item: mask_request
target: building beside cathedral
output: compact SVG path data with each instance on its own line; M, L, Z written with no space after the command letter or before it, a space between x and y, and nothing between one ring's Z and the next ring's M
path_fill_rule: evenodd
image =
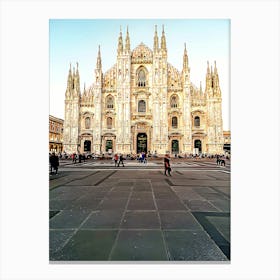
M76 69L70 66L65 97L64 150L69 153L75 152L112 153L134 154L142 151L156 153L161 155L167 152L175 154L180 153L199 153L222 154L224 142L222 112L222 99L216 62L214 62L214 67L207 62L206 69L206 81L204 91L201 82L198 88L191 81L191 76L186 45L182 51L182 70L178 70L168 62L168 52L164 28L163 26L160 42L156 27L155 26L153 50L141 42L135 49L131 50L128 29L124 39L121 31L117 43L117 55L115 63L109 70L103 73L100 46L99 46L93 84L88 88L80 89L80 77L77 63Z

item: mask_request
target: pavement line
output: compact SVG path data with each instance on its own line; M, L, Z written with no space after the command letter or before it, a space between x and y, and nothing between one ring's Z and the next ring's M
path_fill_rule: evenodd
M163 241L165 252L166 252L167 260L171 260L171 256L169 251L168 249L168 245L166 244L166 240L165 240L163 231L162 227L161 220L159 213L158 207L156 201L155 194L154 196L154 191L153 187L152 182L150 182L152 191L152 194L155 206L159 221L160 228L161 234Z
M104 181L117 172L118 171L113 171L115 172L112 172L107 176L102 179L95 184L95 186L97 186Z
M93 211L89 212L89 214L83 221L80 225L79 227L72 229L73 230L74 230L73 234L71 235L70 236L68 239L66 239L59 251L63 250L63 249L68 243L75 234L80 230L82 226L89 218L92 214ZM64 227L63 230L65 230Z
M136 183L136 182L135 178L133 181L133 185L128 198L125 208L123 212L119 226L117 235L114 243L109 254L108 261L110 261L112 257L112 254L117 244L117 240L118 241L121 230L121 225L123 221L126 214L127 208L130 201L130 199L132 195L133 189Z
M98 173L99 172L101 171L98 170L92 170L91 169L92 173L92 174L87 175L83 177L77 178L75 178L67 182L65 182L53 187L50 186L50 179L49 182L49 187L50 191L51 191L59 187L64 186L68 186L68 184L76 180L84 179L92 175L94 175ZM56 179L62 178L60 177ZM95 172L92 171L97 171ZM64 177L63 175L62 177Z
M230 214L226 212L227 213L211 212L191 212L195 218L204 229L210 237L215 243L225 256L230 260L230 244L219 231L212 223L208 221L206 217L208 216L221 217L229 217L230 219Z
M221 194L228 199L230 199L230 194L227 194L223 192L218 189L216 188L218 187L209 186L208 188L212 189L217 192Z

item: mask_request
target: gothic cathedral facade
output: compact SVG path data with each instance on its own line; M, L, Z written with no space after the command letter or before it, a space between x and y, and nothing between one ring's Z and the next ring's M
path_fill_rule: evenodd
M201 83L198 89L190 80L190 70L186 45L183 54L183 67L181 73L167 61L167 50L165 33L163 26L160 44L157 32L157 27L155 27L153 50L141 42L132 52L130 46L130 39L128 29L124 41L120 30L118 41L116 62L106 73L102 72L101 52L99 46L94 78L94 82L88 89L84 88L81 93L78 65L76 69L70 66L65 97L64 149L67 153L80 152L87 152L99 154L112 153L134 154L144 151L162 155L166 153L179 154L203 153L214 154L222 154L224 141L223 137L222 100L216 63L214 63L214 70L207 61L205 90L203 92Z

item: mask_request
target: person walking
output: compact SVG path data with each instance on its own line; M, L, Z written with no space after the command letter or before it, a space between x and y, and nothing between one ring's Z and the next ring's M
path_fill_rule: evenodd
M143 163L146 164L147 162L147 156L145 152L144 151L142 155L143 161Z
M117 167L118 161L118 156L117 152L114 156L115 167Z
M59 174L58 173L59 159L57 155L55 155L54 151L50 157L51 171L51 176L52 174L52 167L55 171L55 175Z
M121 153L119 159L118 164L118 168L121 162L123 167L124 167L123 159L123 155Z
M171 176L171 175L170 171L171 173L170 161L170 157L167 153L164 158L165 175L166 176L167 176L166 172L168 172L168 175Z

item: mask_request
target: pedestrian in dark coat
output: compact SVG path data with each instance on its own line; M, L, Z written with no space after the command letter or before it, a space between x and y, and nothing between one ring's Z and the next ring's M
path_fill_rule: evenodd
M118 168L121 162L123 167L124 167L123 159L123 157L122 153L119 157L118 166Z
M51 175L52 173L52 167L55 171L56 176L58 173L59 159L57 155L55 155L54 151L50 157L51 171Z
M171 175L170 171L171 173L170 161L170 157L167 153L164 158L164 162L165 174L167 176L166 172L168 172L168 175L171 176Z

